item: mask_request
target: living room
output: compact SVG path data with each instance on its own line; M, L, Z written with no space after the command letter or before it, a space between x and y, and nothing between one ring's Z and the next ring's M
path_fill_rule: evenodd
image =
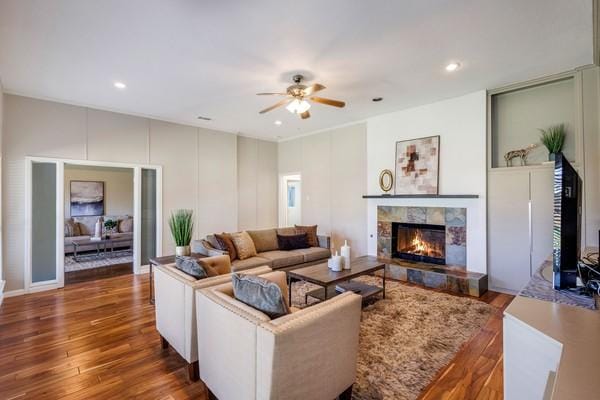
M600 61L598 0L423 3L306 2L291 9L280 3L133 2L0 1L0 114L2 171L0 293L0 398L437 399L595 398L594 372L599 367L598 253L600 222Z

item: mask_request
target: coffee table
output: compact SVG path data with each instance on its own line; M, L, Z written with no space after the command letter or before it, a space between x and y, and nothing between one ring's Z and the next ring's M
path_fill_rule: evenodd
M103 252L102 254L104 258L107 258L107 248L110 246L111 253L109 254L114 255L114 250L115 244L127 244L130 249L132 240L131 238L115 237L114 238L109 237L105 237L94 240L90 238L82 239L77 239L72 241L74 251L73 254L73 258L75 261L79 261L79 246L83 246L96 245L96 258L101 258L101 246L103 246Z
M381 293L385 299L386 276L385 267L385 263L378 261L376 257L370 256L362 256L351 261L351 269L336 272L329 269L326 262L310 266L287 271L289 302L291 305L292 282L300 280L312 283L322 287L306 293L305 298L309 296L323 301L340 294L340 293L330 286L337 285L344 287L347 291L354 291L365 299ZM367 275L372 275L379 270L383 270L382 283L382 287L371 285L351 280L360 276Z

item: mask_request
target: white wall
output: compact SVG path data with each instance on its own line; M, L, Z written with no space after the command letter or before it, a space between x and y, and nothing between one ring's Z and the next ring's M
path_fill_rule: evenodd
M366 124L357 124L291 140L279 143L278 169L280 174L300 173L302 189L302 223L306 225L318 224L319 233L330 234L337 250L347 239L352 249L352 257L366 254L366 201L361 197L366 191L366 173L367 169L366 150Z
M195 237L218 231L232 231L237 229L237 152L236 135L115 113L12 95L4 95L4 145L2 149L3 209L3 228L4 276L7 282L6 290L17 290L23 288L25 156L55 157L68 159L109 161L163 165L163 254L173 253L173 245L167 222L171 210L183 207L193 209L196 215Z
M467 270L486 274L486 91L481 91L460 97L379 116L368 120L367 125L367 186L369 195L382 193L378 183L379 173L385 168L394 171L395 147L396 141L405 140L434 135L440 135L439 194L475 194L481 196L477 199L369 199L368 204L368 253L373 255L377 254L377 205L467 207Z
M238 200L238 229L242 230L249 229L271 228L277 226L277 168L278 146L276 142L269 142L246 137L238 136L237 141Z
M134 186L133 177L133 169L86 166L82 165L65 164L64 169L64 212L65 218L70 218L70 181L99 181L104 183L104 215L114 216L133 215L133 190Z
M584 234L586 247L599 247L600 215L600 100L600 68L596 67L589 69L582 70L583 120L584 164L584 174L582 178L584 182L584 200L585 230Z
M0 78L0 162L1 164L3 129L4 102L4 96L2 83ZM2 245L0 244L0 305L3 299L3 294L5 283L5 279L3 276L3 262L2 258L3 250ZM2 229L3 222L2 215L3 204L2 201L2 175L0 172L0 243L3 242Z

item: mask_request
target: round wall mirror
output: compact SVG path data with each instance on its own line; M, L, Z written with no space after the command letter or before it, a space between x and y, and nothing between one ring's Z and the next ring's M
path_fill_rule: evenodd
M387 169L386 169L381 172L381 173L379 177L379 184L382 190L386 193L390 191L392 189L394 180L393 175L391 170Z

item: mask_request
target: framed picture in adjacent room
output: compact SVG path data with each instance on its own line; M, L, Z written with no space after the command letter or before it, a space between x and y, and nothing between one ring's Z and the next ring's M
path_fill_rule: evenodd
M104 215L104 182L98 181L70 181L70 207L71 217L84 216L100 216Z
M395 194L439 194L439 161L440 139L439 135L396 142L395 175Z

